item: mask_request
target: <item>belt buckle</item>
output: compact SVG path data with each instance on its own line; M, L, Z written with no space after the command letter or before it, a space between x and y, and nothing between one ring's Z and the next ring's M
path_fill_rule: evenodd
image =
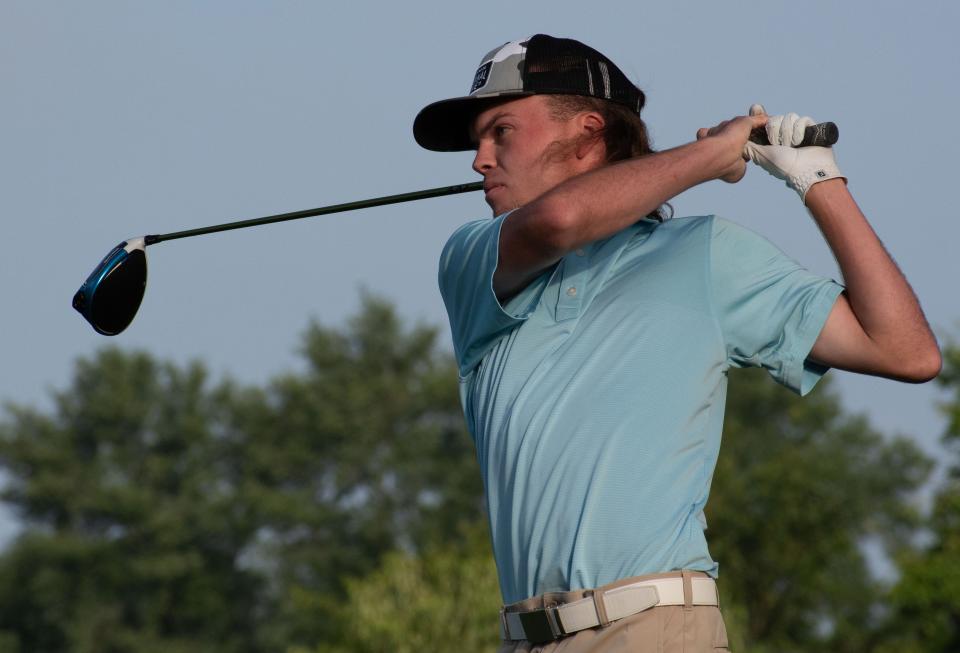
M559 622L556 607L548 607L544 609L517 613L524 631L525 638L533 644L541 644L558 639L566 634Z

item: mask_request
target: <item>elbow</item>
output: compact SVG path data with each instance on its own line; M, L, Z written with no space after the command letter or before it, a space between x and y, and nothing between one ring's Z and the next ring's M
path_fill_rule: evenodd
M942 368L943 363L941 353L939 349L935 344L927 347L921 352L912 357L912 364L903 370L904 374L902 378L904 381L917 384L929 382L938 376Z
M546 252L557 257L561 257L579 246L579 223L576 213L570 203L558 198L548 195L539 199L526 207L529 212L525 220L533 241L540 243Z
M927 356L917 382L926 382L932 380L938 376L942 370L943 362L941 353L938 347L933 347Z

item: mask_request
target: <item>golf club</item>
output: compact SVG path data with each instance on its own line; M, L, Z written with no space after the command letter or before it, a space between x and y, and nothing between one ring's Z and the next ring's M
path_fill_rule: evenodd
M371 207L481 190L483 186L482 182L469 183L412 192L300 211L157 235L148 235L123 241L108 253L96 267L73 297L72 305L101 335L117 335L127 328L134 318L144 295L147 277L146 247L160 242L212 233ZM833 122L826 122L806 128L804 141L798 146L816 145L829 147L838 141L838 128ZM751 134L750 139L759 144L770 144L762 127Z
M147 278L146 247L164 241L309 217L481 190L483 182L473 182L358 201L182 231L127 239L111 250L95 268L73 297L72 304L99 334L111 336L119 334L127 328L134 318L143 298Z

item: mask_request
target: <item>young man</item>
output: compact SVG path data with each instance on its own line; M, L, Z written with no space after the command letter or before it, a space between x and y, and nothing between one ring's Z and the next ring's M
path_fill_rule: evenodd
M717 567L707 551L703 513L718 452L728 368L761 365L779 382L804 395L831 366L918 383L936 376L941 356L913 293L851 198L829 148L795 148L810 121L793 115L768 117L757 104L750 113L697 132L696 141L659 153L650 152L640 114L645 97L605 56L576 41L538 35L497 48L482 59L469 96L433 103L418 114L413 131L421 146L440 151L476 149L473 168L483 176L486 199L496 217L466 224L451 237L441 256L439 282L452 327L466 421L476 444L487 497L494 549L505 607L502 614L503 650L550 650L710 651L727 647L713 576ZM761 237L714 216L662 220L661 205L689 187L714 179L735 183L744 176L747 156L796 190L820 227L841 268L846 287L808 273ZM765 128L772 145L758 146L747 139L754 128Z

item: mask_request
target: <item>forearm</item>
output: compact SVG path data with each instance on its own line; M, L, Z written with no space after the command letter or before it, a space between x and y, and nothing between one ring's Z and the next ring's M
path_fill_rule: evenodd
M569 176L527 204L515 210L503 223L500 234L500 256L494 279L494 289L501 300L510 296L569 252L620 231L650 213L672 197L702 182L718 178L731 182L739 181L745 170L743 147L751 129L766 122L764 117L738 117L712 128L698 130L697 141L669 150L636 158L610 165L602 164L602 157L584 158L588 170Z
M526 228L539 230L538 236L560 256L585 244L612 235L652 212L669 199L698 184L716 178L722 172L727 154L722 144L712 139L705 139L668 150L598 168L566 180L511 216L511 227L519 231Z
M836 258L846 286L846 301L867 340L859 345L853 342L832 342L834 359L838 355L837 350L853 351L862 346L871 351L871 361L863 371L912 380L922 380L936 374L939 367L939 349L913 290L878 238L841 179L834 179L814 185L806 195L806 204ZM815 348L811 355L816 358L824 350ZM840 332L850 333L850 328Z

